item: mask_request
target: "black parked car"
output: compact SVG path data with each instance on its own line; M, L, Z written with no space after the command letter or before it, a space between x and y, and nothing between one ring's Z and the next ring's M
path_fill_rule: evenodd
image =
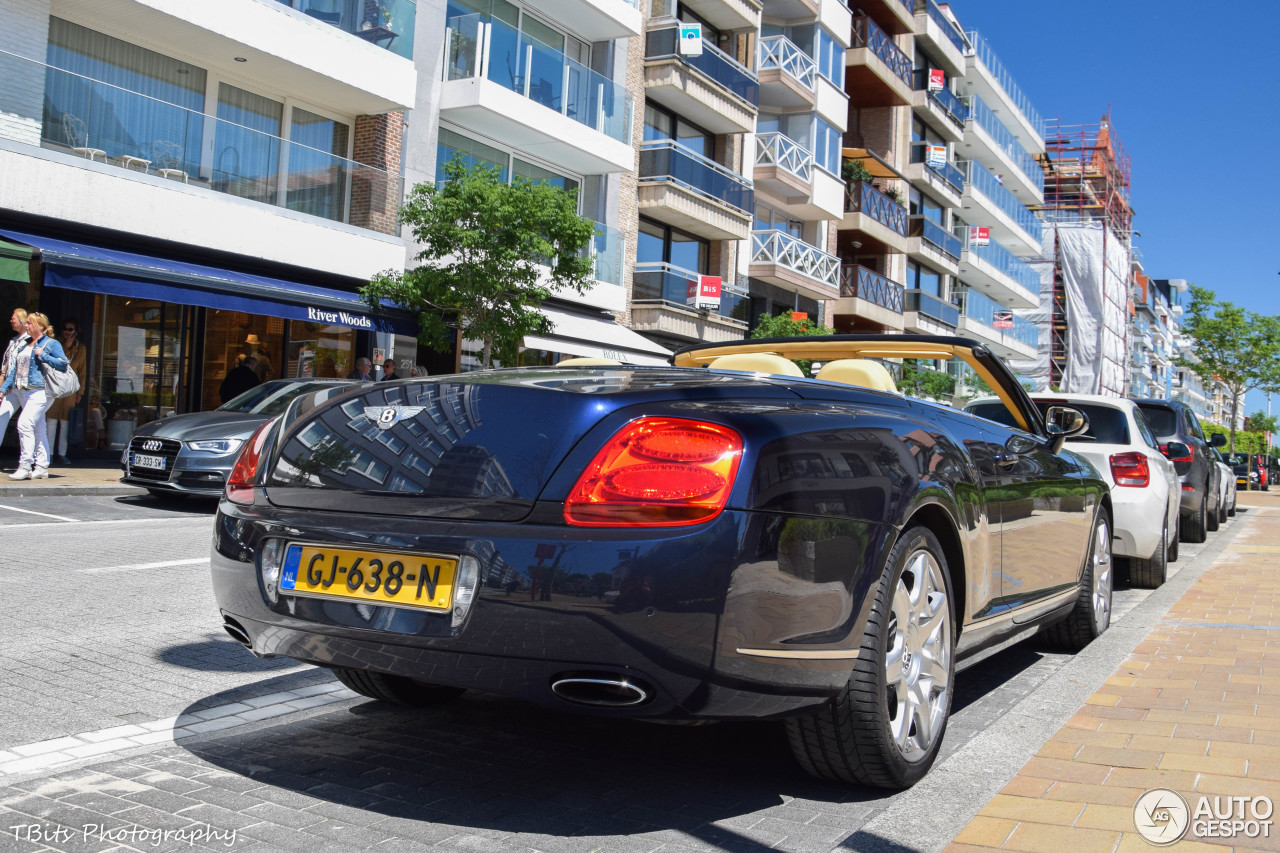
M345 685L369 697L404 704L438 703L470 688L523 698L555 709L607 716L687 721L762 718L785 720L794 754L806 770L822 778L901 788L921 779L938 753L950 712L957 660L1038 627L1063 648L1080 649L1110 624L1112 584L1110 494L1092 466L1062 443L1088 426L1080 412L1060 406L1049 425L1002 362L979 343L948 337L852 335L743 341L682 349L669 367L602 364L500 369L351 388L324 401L304 395L245 443L216 517L211 576L226 631L259 655L281 655L330 668ZM963 359L1008 405L1011 427L899 394L880 358ZM805 378L794 360L825 363L816 378Z
M1170 441L1185 444L1190 453L1185 456L1171 456L1181 481L1181 539L1193 543L1205 542L1207 531L1215 531L1226 516L1226 507L1221 504L1221 471L1210 449L1226 445L1226 437L1218 433L1207 440L1195 413L1189 406L1178 401L1155 399L1136 399L1163 448Z

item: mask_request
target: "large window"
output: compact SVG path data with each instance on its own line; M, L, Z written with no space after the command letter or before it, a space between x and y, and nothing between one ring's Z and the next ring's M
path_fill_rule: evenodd
M444 181L444 165L456 155L460 155L467 164L488 163L500 167L503 180L509 181L514 174L533 181L548 183L570 191L579 191L581 183L578 179L558 173L539 165L529 162L501 149L470 138L446 128L441 128L438 134L436 172L437 183Z
M637 242L637 263L666 263L686 271L704 274L708 272L710 245L708 241L671 227L641 217Z
M765 23L761 25L760 34L762 38L779 35L783 35L815 61L818 73L840 89L844 89L845 52L833 35L819 25L813 24L786 26Z
M942 277L940 273L915 261L910 261L908 266L906 287L917 289L938 297L942 298Z
M645 141L670 139L703 156L714 160L714 135L654 104L646 104L643 131Z

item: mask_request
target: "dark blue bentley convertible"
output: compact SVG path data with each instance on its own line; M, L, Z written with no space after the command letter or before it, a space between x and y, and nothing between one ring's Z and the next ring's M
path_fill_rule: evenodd
M470 688L518 697L567 711L658 720L783 720L798 762L819 777L887 787L909 786L926 774L940 747L950 710L957 664L981 649L1040 628L1062 647L1078 650L1108 627L1112 602L1108 489L1088 462L1063 448L1063 439L1086 428L1083 414L1063 406L1042 416L1003 364L978 343L949 337L847 335L747 341L685 348L661 368L577 361L553 367L503 369L325 390L301 397L248 441L233 470L217 515L211 574L226 630L258 655L281 655L330 668L349 688L376 699L405 704L439 703ZM905 359L964 361L1009 409L999 423L898 393L887 368ZM807 378L795 362L822 364Z

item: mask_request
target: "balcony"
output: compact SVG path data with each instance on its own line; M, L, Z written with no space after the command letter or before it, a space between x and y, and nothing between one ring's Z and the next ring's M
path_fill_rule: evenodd
M634 168L634 150L631 145L632 98L617 84L502 21L475 14L450 18L445 39L445 78L440 97L441 117L505 142L578 174L618 173Z
M1040 274L1024 261L1011 253L997 242L993 241L987 246L975 246L969 241L967 231L959 267L959 275L962 281L1003 305L1013 308L1031 308L1040 304Z
M750 277L763 280L815 300L836 299L840 293L840 260L836 256L826 253L786 232L778 230L752 231L752 250L749 272Z
M1014 315L1011 309L976 291L959 293L960 321L957 331L959 335L974 338L988 345L996 355L1006 359L1033 359L1037 354L1039 342L1039 328L1032 322Z
M891 35L896 36L914 32L914 0L859 0L859 2L847 4L856 8L869 17L883 30Z
M958 161L957 166L965 177L965 187L962 199L965 219L972 224L988 226L994 238L1017 254L1025 256L1038 256L1042 251L1042 225L1039 219L1003 185L997 177L977 160Z
M857 16L852 19L853 32L852 47L845 53L846 71L845 89L852 101L857 107L900 106L912 104L912 61L869 16Z
M643 31L643 22L636 0L539 0L538 10L552 21L572 22L573 33L592 42L640 36Z
M593 279L583 294L571 289L552 290L557 299L589 306L603 310L622 312L626 310L626 291L621 285L624 259L626 255L626 237L615 228L596 222L596 235L584 254L591 257L594 263Z
M959 311L955 306L928 292L912 288L904 290L904 327L906 331L925 334L954 335L959 321Z
M742 339L745 335L750 314L750 298L732 287L723 287L719 311L697 311L687 306L689 284L699 278L698 273L663 263L639 262L634 273L631 318L631 328L635 331L668 336L695 342L718 342Z
M840 298L833 306L833 315L855 317L854 328L866 328L864 321L884 329L902 330L904 326L903 312L905 288L870 269L857 264L844 264L841 268Z
M653 140L643 144L640 153L638 196L640 210L653 218L711 240L743 240L750 234L754 208L754 192L751 183L741 176L672 140Z
M756 0L680 0L680 6L693 12L719 30L723 32L746 30L758 30L760 26L762 4ZM666 14L670 14L671 0L655 0L652 5L651 17L656 18Z
M905 253L907 234L907 209L867 183L855 181L846 185L844 215L839 226L841 230L855 230L860 231L882 244L891 252Z
M969 121L963 144L969 159L978 159L1004 176L1004 185L1025 205L1040 204L1044 197L1044 170L997 117L989 106L979 97L975 95L969 99Z
M970 31L967 36L971 47L966 57L964 85L968 93L977 95L1010 118L1011 124L1017 126L1013 134L1027 150L1037 155L1044 152L1045 122L983 37L976 31Z
M815 60L782 34L760 39L757 64L761 103L785 108L811 107L815 104L818 73Z
M753 183L757 189L785 203L790 214L807 219L833 219L843 216L844 181L815 164L813 155L805 148L780 132L757 134Z
M313 7L309 0L276 0L284 6L297 9L303 14L412 61L416 14L416 0L381 0L377 3L358 2L354 0L342 0L323 11Z
M924 144L917 144L912 147L910 162L904 171L904 176L915 186L948 208L957 208L961 207L964 181L963 176L954 166L946 163L938 167L930 166L925 163L926 153Z
M754 130L759 100L759 81L755 74L708 42L704 42L701 56L683 56L677 53L678 21L671 19L652 26L645 36L645 91L647 97L681 115L696 116L700 126L715 134L746 133Z
M915 31L917 40L925 45L950 76L961 76L965 70L965 55L969 48L965 35L945 16L934 0L915 0Z
M309 267L332 263L333 269L349 275L363 261L335 258L339 251L390 258L387 248L399 244L398 208L404 192L399 175L77 74L0 51L0 78L8 83L0 97L0 173L6 176L6 208L93 226L143 233L183 243L197 240L212 248L249 254ZM403 264L402 247L395 265Z
M968 106L948 89L933 91L928 90L927 72L922 69L912 72L913 86L912 104L915 114L920 117L947 142L958 143L963 140L968 113Z
M962 250L962 242L935 222L918 215L909 218L908 227L907 253L912 259L923 262L944 273L955 275L958 271L959 260Z

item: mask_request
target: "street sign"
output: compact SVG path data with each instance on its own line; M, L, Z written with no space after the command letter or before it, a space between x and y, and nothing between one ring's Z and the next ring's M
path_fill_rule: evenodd
M701 56L703 51L701 25L700 23L679 23L678 54L685 56Z

